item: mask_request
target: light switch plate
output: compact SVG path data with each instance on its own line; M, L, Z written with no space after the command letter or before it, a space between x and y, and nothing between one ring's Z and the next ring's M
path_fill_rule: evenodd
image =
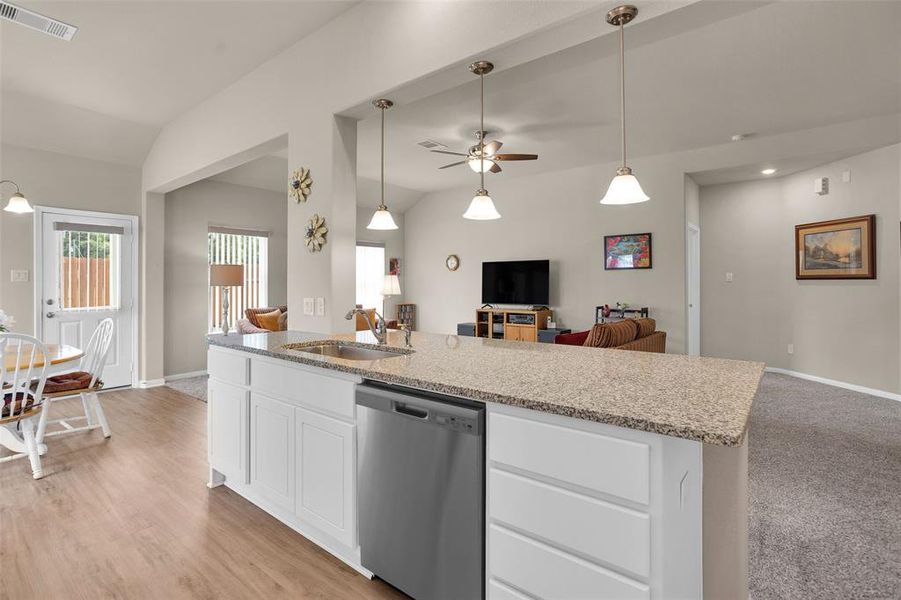
M314 298L303 298L303 315L314 315Z
M325 312L324 298L318 296L315 300L315 308L317 316L324 316Z
M726 272L725 277L725 281L730 283L733 282L734 278L733 273L731 272Z
M17 283L27 283L29 280L29 270L18 270L14 269L10 271L10 282Z

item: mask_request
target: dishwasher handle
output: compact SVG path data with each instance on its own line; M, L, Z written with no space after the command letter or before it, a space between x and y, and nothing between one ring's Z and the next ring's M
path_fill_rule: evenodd
M404 415L423 420L428 420L429 416L429 411L423 408L412 406L406 403L395 400L392 403L393 412Z

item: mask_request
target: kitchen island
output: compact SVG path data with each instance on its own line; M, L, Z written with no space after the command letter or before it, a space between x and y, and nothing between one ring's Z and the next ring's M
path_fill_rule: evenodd
M333 335L283 332L242 336L210 336L209 427L210 485L225 484L368 576L360 560L357 526L355 386L372 381L484 402L487 409L486 468L486 596L492 598L610 597L615 598L747 597L747 418L764 366L760 363L413 333L411 350L404 349L402 333L390 332L387 345L397 356L370 360L348 360L303 351L305 346L340 343L365 347L375 342L369 332Z

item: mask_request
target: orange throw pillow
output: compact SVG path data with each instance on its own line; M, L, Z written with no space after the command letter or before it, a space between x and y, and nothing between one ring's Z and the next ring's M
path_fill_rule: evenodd
M260 327L269 331L279 331L279 319L282 313L277 308L276 310L268 313L257 314L256 317L260 324Z
M636 339L640 339L652 334L656 331L656 321L651 318L640 318L634 320L638 328L638 333Z

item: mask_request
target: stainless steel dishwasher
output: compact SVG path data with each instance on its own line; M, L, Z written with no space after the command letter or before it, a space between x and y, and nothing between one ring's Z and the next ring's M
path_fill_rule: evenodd
M357 387L358 423L358 485L359 531L363 565L379 577L418 600L467 600L484 598L484 406L478 403L395 387L366 384Z

